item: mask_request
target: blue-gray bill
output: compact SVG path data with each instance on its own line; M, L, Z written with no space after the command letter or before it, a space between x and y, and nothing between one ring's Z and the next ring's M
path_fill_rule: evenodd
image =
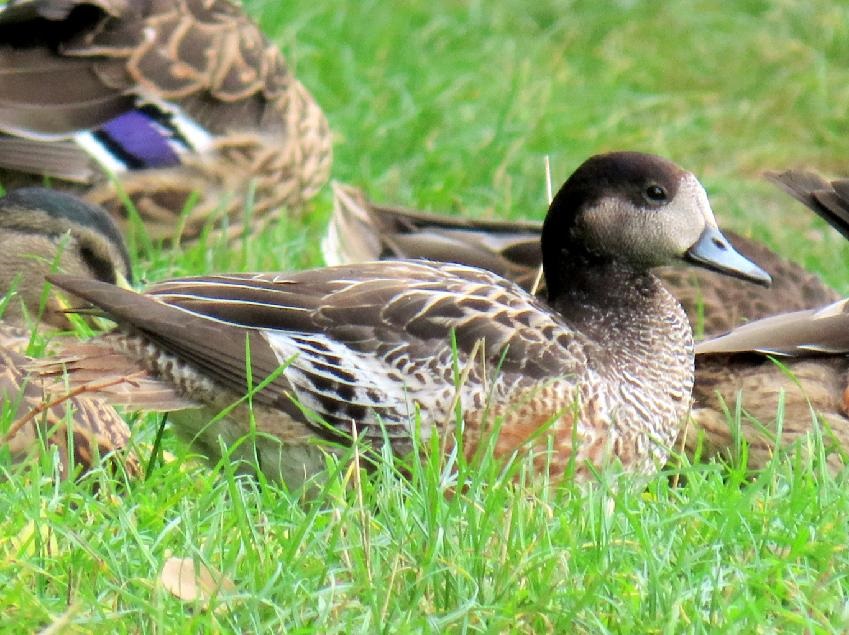
M771 282L771 276L756 264L744 257L735 250L725 236L716 227L707 227L702 233L697 242L685 253L685 259L717 272L765 286L769 286Z

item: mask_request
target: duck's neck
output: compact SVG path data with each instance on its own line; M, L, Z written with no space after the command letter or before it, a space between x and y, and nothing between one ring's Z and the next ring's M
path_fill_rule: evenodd
M685 383L692 380L693 349L692 332L685 313L676 299L665 289L657 278L649 273L638 273L616 262L606 263L597 262L588 267L585 263L571 263L568 270L571 275L561 277L556 295L549 299L550 303L570 324L601 346L604 359L598 360L610 373L643 378L656 372L671 379L681 377Z
M694 378L694 365L692 332L685 313L678 302L652 274L633 272L616 265L587 267L575 267L573 275L549 302L574 327L588 337L588 371L602 376L610 404L616 404L608 414L616 432L613 436L617 454L625 461L629 455L649 457L647 467L666 460L668 448L672 447L689 408Z

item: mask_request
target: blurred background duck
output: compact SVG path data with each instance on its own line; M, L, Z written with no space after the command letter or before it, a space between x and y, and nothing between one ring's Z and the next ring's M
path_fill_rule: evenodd
M34 187L15 190L0 198L0 294L5 294L0 335L0 421L7 422L0 436L15 461L20 461L38 451L42 444L57 450L63 477L71 476L74 464L87 470L94 465L97 457L125 448L131 434L125 422L111 406L83 394L53 403L42 387L42 382L24 370L30 360L24 353L31 341L33 327L63 329L70 326L64 310L67 304L49 290L44 277L51 272L63 271L112 284L123 283L130 277L130 260L119 231L105 211L67 194L42 188ZM124 461L128 474L138 473L137 459L129 454Z
M56 294L46 293L45 275L53 271L61 271L126 285L131 276L130 258L118 228L104 210L65 193L38 187L15 189L0 199L0 291L7 295L2 317L6 324L29 326L39 323L58 329L66 329L70 327L64 304Z
M777 445L795 441L812 430L812 412L819 413L827 426L826 438L835 442L828 460L833 471L841 468L849 448L849 363L843 341L834 342L834 333L822 333L806 347L787 341L775 330L771 349L763 341L771 332L765 327L756 331L758 338L745 350L749 335L733 337L734 351L716 350L706 341L697 349L693 420L679 440L690 456L730 455L738 449L740 435L749 443L748 465L756 469L766 464ZM342 264L389 258L420 258L469 264L496 272L544 295L545 281L537 279L541 261L539 245L540 222L484 221L438 215L370 202L359 189L334 183L334 209L322 247L327 264ZM759 243L733 232L725 231L740 253L760 264L772 275L771 287L758 286L702 269L669 267L654 270L683 305L694 327L706 340L751 321L778 314L816 308L840 301L840 295L815 275ZM828 181L808 171L793 170L767 175L771 181L816 212L849 239L849 180ZM761 354L767 349L783 352L790 374ZM849 334L849 318L842 313L842 305L835 305L831 319ZM739 436L728 423L738 404L743 408ZM815 312L794 315L792 323L814 324ZM784 401L780 441L776 419L780 397ZM811 337L817 330L804 326L804 332Z
M0 12L0 133L0 182L9 187L30 175L84 188L86 200L102 205L122 223L129 217L124 201L131 200L151 237L193 239L212 220L236 233L249 201L252 219L260 221L282 207L295 212L325 184L331 165L331 138L326 118L311 95L289 70L281 53L239 7L227 0L12 0ZM186 217L180 216L189 201L195 201Z
M690 455L699 447L707 457L715 454L732 455L740 448L740 438L747 440L748 465L759 468L768 462L777 446L800 441L803 452L812 449L805 439L816 423L821 429L828 468L835 473L849 463L849 312L846 302L817 278L814 288L810 284L792 286L793 277L784 281L785 292L770 299L766 296L746 307L751 311L751 322L740 316L737 327L727 333L713 335L697 345L693 423L681 440ZM849 179L829 181L810 171L790 170L766 175L770 180L816 213L849 240ZM741 410L739 429L728 424L738 406ZM825 304L821 301L827 292L834 297Z

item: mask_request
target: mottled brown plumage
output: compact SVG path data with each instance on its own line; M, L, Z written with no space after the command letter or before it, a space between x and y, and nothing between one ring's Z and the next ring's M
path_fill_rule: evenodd
M25 370L31 360L23 354L31 342L33 322L44 328L69 326L62 304L54 293L45 293L45 276L52 271L63 271L86 278L114 283L129 276L129 259L120 234L106 213L67 194L41 188L24 188L0 197L0 293L11 293L0 326L0 401L3 405L2 420L8 424L0 432L2 443L7 444L15 462L37 452L44 445L56 449L64 479L73 473L73 464L89 470L97 457L125 448L131 434L126 424L113 408L101 400L82 394L63 399L64 390L45 391L42 381ZM130 454L123 459L128 474L138 474L138 460Z
M777 447L798 441L812 429L812 411L820 414L829 425L825 437L839 450L829 455L829 465L834 471L844 464L842 455L849 450L849 391L847 385L849 366L839 334L849 332L849 321L839 313L829 330L812 313L787 316L780 330L774 321L757 325L756 332L762 341L743 340L739 350L731 354L708 354L707 345L697 347L693 418L680 442L692 458L699 449L701 458L736 453L736 433L749 444L748 464L755 469L765 465ZM542 259L537 242L541 226L531 222L481 221L428 214L369 202L357 189L336 184L334 188L334 212L324 244L325 258L335 264L380 258L414 257L463 262L495 271L530 289ZM682 303L697 333L714 336L759 318L826 305L839 300L839 295L816 276L761 244L727 231L742 254L764 266L774 278L771 287L765 288L702 269L664 267L655 272ZM771 180L826 220L849 239L849 180L828 181L810 172L794 170L767 175ZM800 329L816 350L794 348L799 338L787 329ZM743 410L739 431L733 431L729 422L739 403ZM782 360L783 369L756 350L792 356ZM776 421L779 398L783 401L783 419L780 439ZM749 336L745 327L735 333L735 341Z
M194 239L208 221L227 216L231 231L237 232L247 202L252 202L252 220L260 220L283 206L296 211L325 184L331 164L330 135L326 119L310 94L289 70L278 48L268 41L243 10L228 0L17 0L0 11L0 132L0 167L7 169L4 185L15 184L22 174L45 175L85 187L87 200L103 205L122 222L128 217L121 191L131 198L152 237ZM179 218L185 206L195 196L199 197L187 218ZM119 188L105 178L104 168L116 174Z
M222 437L228 448L251 431L244 403L227 417L210 418L264 380L268 386L252 395L257 441L236 446L236 458L250 458L255 446L262 470L295 486L320 469L323 461L315 445L321 439L347 444L354 435L373 446L388 440L394 452L408 453L418 413L424 441L437 434L450 446L456 437L457 409L463 413L463 451L473 455L495 425L499 429L495 450L501 458L523 449L543 454L553 436L555 453L548 459L555 477L563 474L573 459L580 475L615 458L633 473L649 473L665 458L687 412L692 381L692 336L683 311L646 268L681 257L763 281L769 277L733 251L718 231L704 191L693 175L658 157L634 153L613 153L591 158L571 176L552 203L542 235L549 298L547 304L488 271L456 265L415 261L378 262L285 274L239 274L180 279L158 283L141 296L106 284L63 276L51 277L58 285L94 303L119 324L121 332L69 349L60 361L41 368L46 375L67 369L74 384L89 380L105 358L117 373L143 375L130 386L104 392L112 400L183 410L171 421L213 459L219 457ZM187 400L201 409L185 410Z
M846 299L822 308L776 315L741 326L727 334L703 342L697 347L696 368L698 380L694 390L694 426L687 433L684 444L690 454L703 442L705 456L733 454L737 446L734 432L728 425L726 412L742 408L739 435L746 439L749 449L749 465L760 468L769 460L777 447L802 440L812 429L813 417L817 417L823 431L829 467L835 472L843 467L849 450L849 317L846 310ZM779 427L779 402L783 411Z
M126 424L113 408L101 399L89 398L82 394L63 399L61 391L46 391L42 381L25 370L32 360L16 351L15 345L28 340L29 332L0 324L0 400L2 407L0 415L10 425L0 433L0 439L9 449L13 461L21 462L38 452L43 445L55 450L61 472L61 478L66 478L74 474L75 466L85 471L98 464L100 458L122 450L129 444L130 432ZM138 460L133 454L127 454L120 459L128 475L135 476L141 472Z

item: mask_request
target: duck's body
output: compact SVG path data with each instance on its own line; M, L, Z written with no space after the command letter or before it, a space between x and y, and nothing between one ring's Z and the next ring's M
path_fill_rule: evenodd
M9 3L0 13L0 123L0 168L6 168L8 180L24 173L50 177L86 188L87 200L103 205L120 221L127 218L123 195L132 200L152 237L195 238L209 220L229 216L230 225L237 225L250 201L254 220L282 207L298 210L327 180L331 161L330 137L326 119L309 93L291 74L282 56L241 9L228 0L22 0ZM188 217L180 219L185 205L198 197ZM106 177L113 172L121 186L117 189Z
M765 466L777 447L795 442L811 431L813 413L818 413L828 424L827 438L835 440L840 451L829 455L829 466L835 471L843 465L842 454L849 450L849 360L839 342L826 352L836 333L815 332L823 323L814 321L814 312L792 316L794 323L818 325L809 334L812 350L796 350L778 366L753 346L744 344L734 352L711 352L708 341L697 347L692 418L676 445L684 447L689 455L705 458L736 453L740 437L748 443L748 464L755 469ZM325 259L335 263L400 256L459 261L496 271L529 289L535 282L541 261L538 239L541 223L477 221L422 213L368 202L355 188L335 186L335 209L324 245ZM728 231L741 254L765 266L774 279L769 289L703 269L663 267L654 271L683 306L693 326L709 338L763 317L824 306L839 301L841 296L818 277L761 244ZM769 176L780 187L818 213L840 232L849 237L849 180L827 181L809 172L791 171ZM787 341L769 323L758 332L779 349ZM728 425L739 404L742 409L739 432ZM849 333L849 320L841 315L840 323ZM779 431L777 420L779 402L783 412Z
M696 425L688 429L682 441L688 452L694 453L699 447L704 456L735 454L741 437L748 445L748 464L755 469L766 465L778 447L804 442L801 449L807 453L810 446L803 441L813 427L815 417L822 431L828 466L835 473L844 467L849 449L849 316L845 301L821 282L821 287L829 291L827 299L820 293L808 294L811 285L800 285L755 306L764 310L756 312L730 332L706 339L697 346L693 417ZM767 175L771 180L814 211L849 239L849 180L828 181L809 171L791 170ZM739 431L729 427L727 417L739 407L742 413Z
M716 453L727 454L736 450L738 440L721 415L726 409L735 409L739 403L743 410L740 433L747 440L750 466L762 466L769 460L777 446L801 439L812 429L812 417L816 417L822 430L829 468L836 472L844 466L849 448L849 313L845 299L824 307L780 314L752 322L698 345L697 370L699 381L694 391L694 416L704 433L704 451L709 455ZM699 430L693 429L686 437L686 446L692 451L699 443ZM774 423L780 415L781 424Z
M743 439L747 447L747 465L753 469L761 469L770 462L778 449L800 444L801 451L806 454L814 447L806 440L816 424L821 430L829 469L835 474L844 467L849 449L849 396L848 392L849 362L845 354L822 357L805 354L795 358L778 359L779 365L768 356L750 352L729 355L701 354L696 355L696 382L693 393L694 405L692 416L693 422L685 431L679 442L689 456L739 458ZM736 420L740 408L739 428L728 422ZM849 318L844 325L849 330Z
M260 445L263 469L292 483L290 454L308 455L316 436L350 438L354 435L378 445L386 434L396 453L409 453L418 412L424 442L435 432L453 443L458 406L464 417L464 452L472 456L493 425L501 425L494 452L501 458L528 446L543 453L550 433L556 440L551 464L554 475L562 475L570 459L599 466L615 455L629 471L648 472L665 456L686 413L692 381L692 340L686 320L671 296L653 280L637 280L627 295L615 297L616 311L595 311L593 305L573 305L574 317L561 317L515 286L487 272L461 266L399 261L271 276L223 276L177 280L153 286L143 297L101 285L73 285L73 289L100 307L108 304L110 316L140 332L142 341L123 338L109 342L178 389L164 401L164 407L188 398L207 407L200 419L208 420L245 394L245 336L249 335L253 375L257 382L285 363L289 365L268 393L254 395L258 429L287 444L282 456L278 444ZM244 422L222 421L195 440L208 456L219 457L218 435L234 441L245 433ZM143 391L133 390L128 403L144 403ZM311 414L305 422L303 410L290 401L290 394ZM181 425L177 427L193 437L198 427ZM572 456L573 433L580 441L578 454ZM334 428L333 435L322 429L319 418ZM139 367L128 366L120 371L132 375ZM195 360L195 364L175 365L174 360ZM317 447L310 461L321 464ZM192 340L176 336L190 329Z
M681 307L645 268L655 262L685 255L763 281L766 275L733 252L718 232L703 190L694 176L660 158L634 153L614 153L589 159L564 185L550 210L542 238L550 296L548 305L494 274L479 269L441 263L379 262L278 275L231 275L160 282L142 296L99 283L64 277L53 278L58 285L92 302L117 321L123 333L86 343L62 358L76 384L97 376L100 360L126 359L120 373L136 373L133 386L112 391L111 398L131 402L170 409L191 400L208 411L218 412L281 368L280 374L252 396L262 470L295 485L314 472L316 439L349 440L355 436L378 446L386 437L396 453L409 452L417 425L426 439L436 434L453 446L458 421L463 420L463 452L474 455L491 430L496 435L495 453L502 458L522 449L544 450L553 438L554 456L541 458L559 477L573 460L579 473L617 458L629 471L647 473L664 460L686 414L692 382L692 335ZM199 416L177 421L202 449L216 458L222 435L229 442L251 431L243 413L204 431Z
M96 464L96 458L126 447L131 434L125 422L111 406L84 393L61 400L62 391L45 392L44 383L25 369L33 361L24 354L32 339L32 328L67 328L69 324L62 304L55 294L47 293L45 276L52 271L64 271L81 277L112 283L130 277L129 258L117 228L103 210L84 203L69 195L41 188L24 188L0 197L0 292L9 293L0 325L0 419L8 424L0 434L16 462L39 450L42 445L57 449L63 478L72 475L72 464L88 469ZM135 456L127 455L123 460L127 473L139 472Z

